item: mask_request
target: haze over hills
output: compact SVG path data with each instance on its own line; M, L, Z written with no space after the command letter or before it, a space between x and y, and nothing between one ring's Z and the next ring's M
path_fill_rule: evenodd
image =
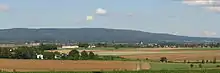
M37 29L19 28L14 28L12 29L4 29L0 30L0 41L23 41L46 40L51 41L58 40L63 41L72 40L80 42L101 42L106 41L110 42L114 40L114 41L119 42L128 42L133 43L141 41L145 42L149 42L168 41L178 42L191 41L200 42L205 40L220 41L220 38L213 38L197 37L179 36L167 34L155 33L146 32L133 30L112 29L100 28L45 28Z

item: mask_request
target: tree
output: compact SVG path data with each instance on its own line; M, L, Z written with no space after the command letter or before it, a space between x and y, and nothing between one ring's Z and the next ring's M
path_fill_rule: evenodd
M79 47L88 48L89 46L89 44L87 43L79 43L78 45Z
M205 60L202 60L203 65L205 62Z
M114 46L115 50L119 49L119 47L120 46L116 45Z
M39 52L39 50L28 47L23 47L25 46L21 47L18 47L18 48L14 50L14 58L21 59L35 59L36 57L37 52Z
M84 50L84 51L81 52L81 59L83 60L87 60L89 57L88 53Z
M43 55L44 55L44 59L54 59L55 53L51 52L44 52Z
M57 49L57 45L49 44L41 44L38 48L42 50L56 50Z
M213 62L215 65L216 61L216 57L214 57Z
M11 58L12 54L10 50L12 49L10 48L0 48L0 58Z
M95 55L91 50L89 53L89 59L95 59Z
M68 55L68 58L72 60L79 60L80 57L79 52L80 51L75 50L71 50Z
M206 60L206 63L209 63L209 60Z
M199 68L202 68L202 64L199 64Z
M192 64L190 64L190 67L193 68L195 66Z
M169 60L165 57L161 57L160 60L162 62L167 62Z
M188 61L184 60L184 64L185 63Z
M94 45L97 47L107 47L109 45L107 43L103 42L102 43L98 43Z

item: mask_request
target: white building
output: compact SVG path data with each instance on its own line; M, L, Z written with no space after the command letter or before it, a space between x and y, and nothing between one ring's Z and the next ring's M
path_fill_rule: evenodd
M88 48L95 48L97 46L90 46L92 45L88 46Z
M43 55L41 54L37 54L37 59L43 59Z
M79 46L62 46L61 49L70 49L79 48Z

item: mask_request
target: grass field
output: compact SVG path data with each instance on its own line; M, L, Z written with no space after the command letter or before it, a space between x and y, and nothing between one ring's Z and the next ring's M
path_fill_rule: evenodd
M209 63L207 64L202 64L202 68L199 67L199 63L197 64L194 63L193 65L195 66L192 68L190 68L190 66L191 62L190 64L180 63L160 63L152 62L151 64L150 62L151 69L149 70L191 70L189 69L193 70L206 69L220 69L220 67L217 67L217 65L220 65L220 64L213 64Z
M189 66L191 65L186 64L182 64L168 63L150 63L151 67L151 70L187 70L191 68Z

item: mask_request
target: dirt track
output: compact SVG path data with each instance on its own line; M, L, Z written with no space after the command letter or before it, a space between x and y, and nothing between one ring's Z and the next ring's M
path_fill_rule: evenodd
M20 72L29 71L91 71L110 70L136 70L136 62L120 61L75 61L67 60L63 61L59 60L20 60L4 59L0 59L0 69L6 71L13 71L14 68L17 71L22 71ZM150 68L149 64L145 63L142 64L142 69L148 69Z

